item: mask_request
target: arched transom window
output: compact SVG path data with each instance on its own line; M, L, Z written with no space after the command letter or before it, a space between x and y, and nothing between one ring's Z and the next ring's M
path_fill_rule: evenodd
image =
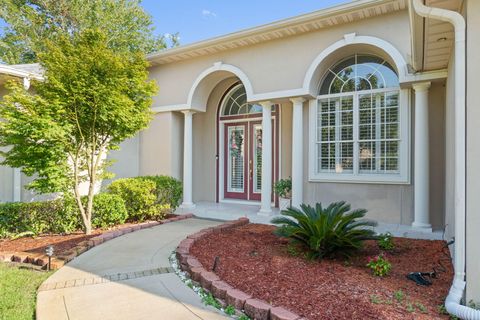
M227 116L244 115L256 113L261 113L262 109L260 105L247 103L247 97L245 89L243 84L236 84L227 94L225 98L221 114L223 116Z
M315 130L313 141L314 145L311 173L311 179L349 180L380 182L406 182L408 178L407 171L408 157L405 143L408 141L408 115L401 105L401 92L397 74L388 62L376 56L356 54L336 64L327 71L321 83L318 99L314 112Z

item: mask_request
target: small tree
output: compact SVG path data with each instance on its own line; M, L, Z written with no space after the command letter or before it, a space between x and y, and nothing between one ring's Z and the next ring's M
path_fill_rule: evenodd
M151 118L150 106L152 97L156 91L156 83L148 80L147 65L143 51L127 50L115 50L108 46L107 33L99 29L85 29L73 35L60 35L51 41L45 41L45 49L37 55L45 73L45 81L34 83L35 93L26 91L20 83L11 81L8 85L10 92L0 104L0 146L11 146L10 150L2 153L5 158L4 164L14 167L21 167L24 173L35 178L28 187L44 193L49 192L69 192L73 193L85 227L86 235L91 233L92 210L95 187L106 173L104 168L109 164L104 160L108 151L117 148L120 142L147 126ZM88 186L87 202L83 205L79 186L85 182Z

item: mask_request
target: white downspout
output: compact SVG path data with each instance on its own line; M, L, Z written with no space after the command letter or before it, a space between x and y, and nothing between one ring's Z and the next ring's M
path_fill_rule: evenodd
M455 129L454 133L455 149L455 166L454 170L455 202L454 208L455 222L455 255L454 260L455 278L445 302L445 307L449 313L462 319L471 320L480 320L480 310L473 309L460 304L466 286L465 277L465 250L466 196L465 180L466 174L466 163L465 159L466 151L466 136L465 132L466 124L465 119L466 111L465 92L466 94L465 83L466 70L465 67L465 42L466 26L465 21L462 15L454 11L437 8L428 7L424 5L422 0L412 0L413 6L416 13L422 17L435 19L448 22L454 26L455 34L455 82L454 86L455 96Z

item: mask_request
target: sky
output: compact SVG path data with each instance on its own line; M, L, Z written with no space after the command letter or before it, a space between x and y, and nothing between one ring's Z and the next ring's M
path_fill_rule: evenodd
M235 1L227 0L143 0L142 5L147 12L152 16L155 28L155 33L160 35L165 34L179 33L181 46L187 44L234 32L302 14L348 2L351 0L239 0ZM0 18L0 29L6 24Z
M348 2L348 0L241 0L237 1L225 0L178 0L174 1L158 0L143 0L143 5L145 9L153 18L157 34L173 33L180 32L180 44L184 45L260 25L283 19Z

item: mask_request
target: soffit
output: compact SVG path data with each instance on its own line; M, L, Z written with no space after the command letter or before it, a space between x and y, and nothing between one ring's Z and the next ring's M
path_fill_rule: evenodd
M357 0L346 4L279 21L215 38L188 45L178 47L148 55L147 57L152 65L158 65L170 63L202 56L253 45L264 42L293 36L305 33L319 30L343 24L350 23L407 9L407 0Z
M454 43L454 30L452 24L434 19L424 19L424 32L423 47L424 45L422 68L425 71L429 71L443 69L447 68L448 66ZM445 9L460 12L463 4L463 0L426 0L425 3L427 6Z

